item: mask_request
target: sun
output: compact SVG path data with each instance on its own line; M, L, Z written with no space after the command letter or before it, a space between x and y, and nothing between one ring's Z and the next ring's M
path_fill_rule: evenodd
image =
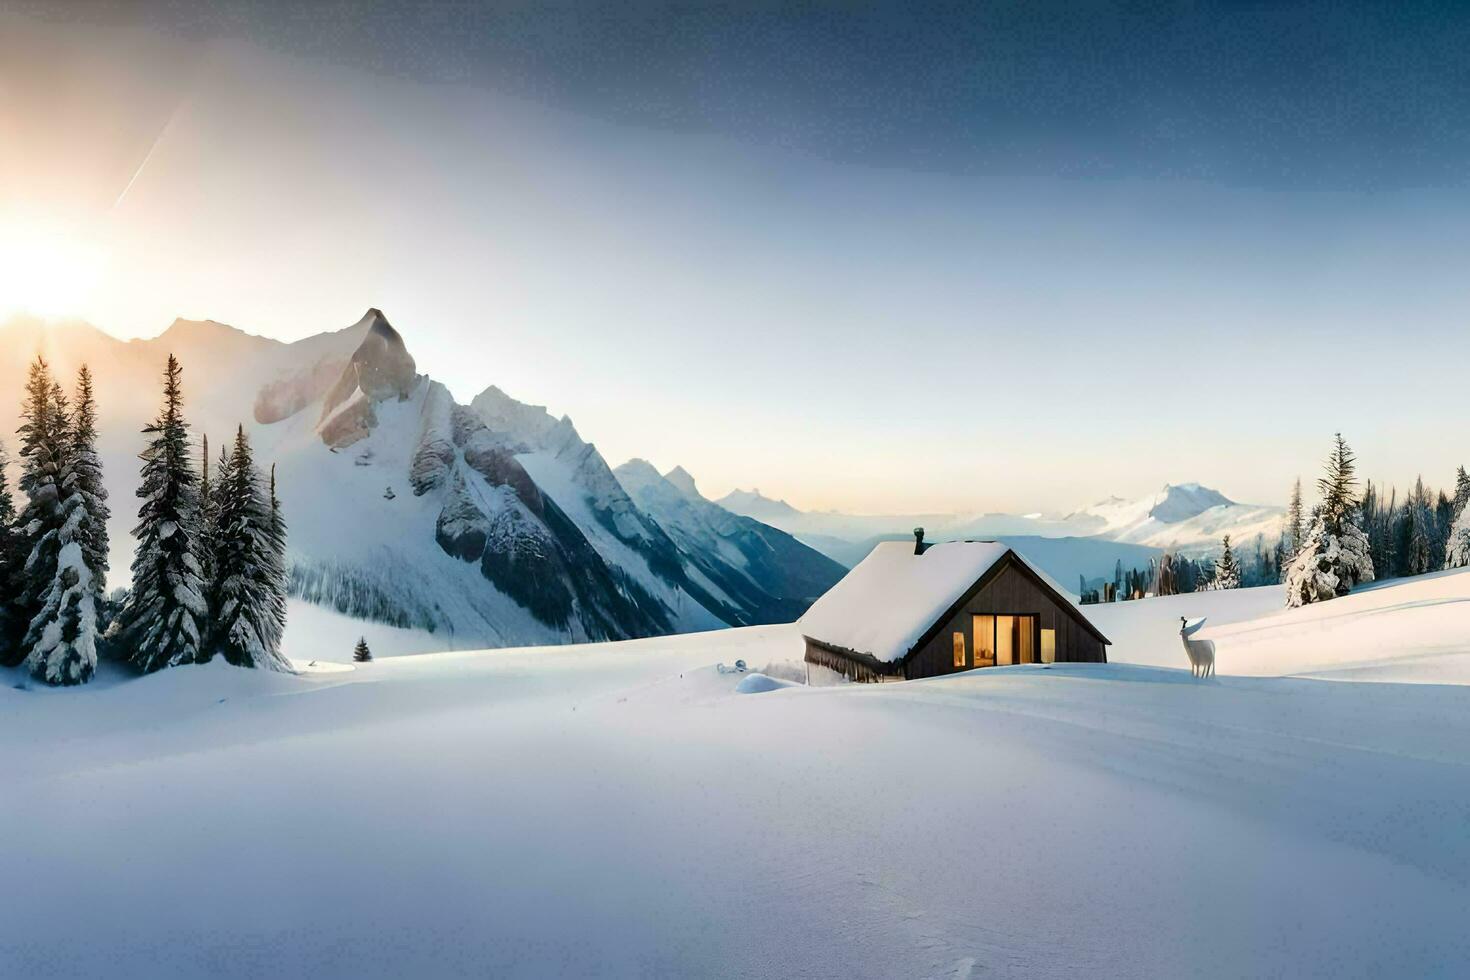
M33 222L0 221L0 318L21 314L50 318L80 315L100 279L106 263L106 253L93 242L73 231Z

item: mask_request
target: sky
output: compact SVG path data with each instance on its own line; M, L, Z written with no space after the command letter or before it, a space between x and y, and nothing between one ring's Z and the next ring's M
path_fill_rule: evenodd
M214 319L285 341L350 324L375 305L398 327L420 367L466 401L488 384L572 418L613 464L635 455L693 472L708 495L754 486L803 508L875 513L1067 511L1105 496L1147 494L1166 482L1201 481L1240 501L1283 503L1293 477L1313 478L1333 432L1342 430L1373 479L1445 485L1470 454L1464 396L1470 305L1470 10L1455 4L1161 3L776 4L570 3L0 3L0 310L82 318L120 337L157 335L177 316Z

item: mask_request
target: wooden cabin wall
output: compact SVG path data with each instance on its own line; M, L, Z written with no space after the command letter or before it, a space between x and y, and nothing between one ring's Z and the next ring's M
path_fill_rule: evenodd
M907 663L906 675L909 679L940 675L973 668L974 653L972 616L978 614L1004 615L1011 614L1037 614L1040 619L1040 629L1056 629L1056 662L1106 662L1105 647L1046 592L1013 565L1007 565L998 575L967 600L961 608ZM965 633L967 663L963 669L954 667L952 634L955 630ZM1035 649L1040 657L1039 638Z

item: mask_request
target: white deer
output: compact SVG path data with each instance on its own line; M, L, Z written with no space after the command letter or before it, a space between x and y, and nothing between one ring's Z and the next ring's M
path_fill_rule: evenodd
M1198 640L1190 638L1204 626L1205 619L1201 618L1191 623L1181 616L1180 636L1191 665L1193 675L1199 677L1208 677L1214 675L1215 659L1215 646L1212 640Z

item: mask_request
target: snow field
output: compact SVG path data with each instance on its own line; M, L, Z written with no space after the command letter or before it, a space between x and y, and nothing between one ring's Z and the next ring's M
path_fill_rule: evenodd
M996 668L912 683L734 693L756 675L719 674L713 664L799 662L802 642L791 627L766 627L580 647L396 656L342 671L283 676L211 664L64 691L0 689L1 877L25 895L0 920L0 974L19 976L604 976L833 977L1458 976L1470 956L1470 835L1470 691L1432 678L1455 669L1470 634L1470 574L1450 573L1379 586L1315 608L1281 611L1279 590L1243 590L1087 608L1115 644L1110 665ZM1220 677L1194 682L1177 642L1179 615L1211 617L1202 635L1218 642ZM1420 684L1254 675L1270 663L1283 673L1399 670ZM330 659L347 661L356 630Z

